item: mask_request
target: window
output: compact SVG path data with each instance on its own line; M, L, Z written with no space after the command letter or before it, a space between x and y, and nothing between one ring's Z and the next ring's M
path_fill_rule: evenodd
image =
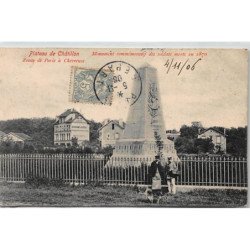
M115 139L119 139L120 137L119 133L116 133L115 135Z
M107 140L111 139L110 138L110 135L108 133L107 135Z
M221 136L216 136L216 144L221 144Z
M112 123L112 130L114 130L114 123Z

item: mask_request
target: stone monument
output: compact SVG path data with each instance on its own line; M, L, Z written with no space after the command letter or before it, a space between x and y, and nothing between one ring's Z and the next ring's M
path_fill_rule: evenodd
M174 142L167 138L163 115L163 108L161 104L157 75L157 70L149 65L147 65L138 69L142 82L142 87L141 94L137 101L132 105L130 107L124 132L120 139L116 141L114 152L110 162L115 161L118 159L123 159L123 160L149 158L154 159L156 154L163 155L164 158L172 156L174 160L179 160L174 147Z

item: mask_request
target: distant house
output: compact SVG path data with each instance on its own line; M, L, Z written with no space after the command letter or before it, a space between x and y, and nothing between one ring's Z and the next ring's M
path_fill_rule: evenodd
M10 140L16 143L18 143L22 144L27 143L32 141L32 138L29 136L23 133L17 133L12 132L8 133L6 136L5 134L4 140Z
M167 138L173 141L174 141L180 136L180 132L178 132L175 130L167 130L166 132Z
M125 123L121 120L105 120L103 123L102 127L99 130L99 139L101 142L101 147L103 148L107 146L114 146L116 141L119 140L124 131L125 127Z
M198 134L198 138L204 139L209 138L210 138L215 146L214 152L216 153L216 152L220 151L226 153L226 138L225 129L223 133L213 128L209 128L202 131Z
M0 141L4 141L3 140L6 135L7 134L1 131L0 132Z
M74 109L69 109L67 110L57 117L57 121L54 125L54 145L59 145L68 146L72 145L72 139L76 137L78 145L83 146L89 139L90 130L89 127L89 122L88 120L84 118L84 116Z

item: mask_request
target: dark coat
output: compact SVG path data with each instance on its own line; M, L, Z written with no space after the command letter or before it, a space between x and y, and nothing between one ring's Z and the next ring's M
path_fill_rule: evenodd
M165 183L166 175L166 170L164 166L162 165L160 161L158 163L156 160L152 162L150 168L149 166L148 177L148 184L151 185L152 183L152 179L155 175L157 171L158 168L158 170L160 175L163 182L164 181Z

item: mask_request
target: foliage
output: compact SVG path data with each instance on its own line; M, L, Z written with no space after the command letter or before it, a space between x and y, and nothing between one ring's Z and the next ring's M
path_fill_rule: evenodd
M192 125L193 126L182 125L181 129L180 127L180 131L181 135L179 136L184 137L190 139L194 139L198 137L199 129L199 127Z
M76 137L72 137L71 142L72 140L72 146L74 147L78 147L78 138Z
M212 153L214 148L214 144L212 143L211 139L201 139L197 138L193 139L193 138L180 137L176 139L175 144L176 149L178 153L197 154L208 153Z
M1 141L0 144L0 153L6 154L11 153L33 153L35 152L35 148L33 144L31 142L22 144L23 143L16 143L10 140L6 140L8 141Z
M68 154L91 154L95 152L89 147L83 147L85 148L80 147L72 146L73 145L65 147L62 146L52 147L39 150L38 153L61 154L59 153Z
M191 126L183 125L180 130L181 136L175 140L175 146L178 153L197 154L208 153L212 153L214 148L216 154L223 154L219 146L214 147L212 141L209 139L198 139L199 129L201 129L201 124L197 123L198 122L193 122ZM230 128L226 129L227 149L227 153L234 156L247 156L247 125L246 127ZM219 132L224 133L225 128L223 127L214 126L213 128Z
M100 154L104 154L106 156L112 156L114 148L110 145L103 148L100 148L98 152Z
M55 121L55 119L45 117L43 118L37 118L25 119L23 118L4 121L0 121L0 131L2 131L6 133L13 132L20 133L24 133L28 135L32 138L34 142L33 146L39 149L45 146L52 146L53 144L53 128Z
M54 136L54 127L55 119L47 118L33 118L29 119L23 118L4 121L0 121L0 130L6 133L13 132L20 133L24 133L30 136L33 140L33 142L22 146L14 143L10 141L0 143L0 153L31 153L35 152L44 153L91 153L95 152L99 150L99 128L101 127L101 123L96 122L92 120L89 121L90 127L90 142L86 142L86 146L84 149L78 148L78 142L77 138L72 138L72 146L66 148L64 147L54 148L53 142Z
M196 152L194 152L198 154L205 153L213 153L214 147L214 145L211 139L209 138L205 139L197 138L194 140L194 147Z
M85 154L90 154L94 153L92 149L89 147L84 147L83 152Z
M232 128L228 130L227 131L227 152L235 156L241 156L246 157L247 155L247 126L244 127Z
M90 120L92 121L89 121L90 129L90 141L94 142L95 140L95 142L99 140L99 129L101 128L102 124L98 122L95 122L94 120Z
M25 182L25 183L27 186L36 187L50 186L57 187L61 187L66 185L64 181L60 179L55 180L52 180L46 177L30 176L28 176Z

